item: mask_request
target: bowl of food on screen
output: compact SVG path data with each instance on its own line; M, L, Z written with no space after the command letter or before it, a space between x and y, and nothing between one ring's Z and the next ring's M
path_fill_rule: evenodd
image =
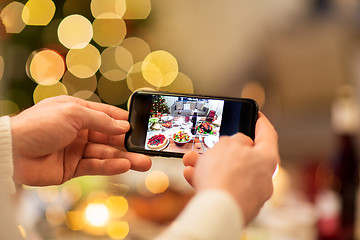
M172 139L174 140L175 144L179 146L183 146L191 140L190 137L188 133L182 130L179 131L173 134Z

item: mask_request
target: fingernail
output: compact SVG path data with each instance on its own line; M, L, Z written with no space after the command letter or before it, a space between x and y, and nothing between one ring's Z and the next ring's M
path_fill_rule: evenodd
M127 129L129 126L129 122L122 120L116 120L116 121L119 127L120 126L122 128Z

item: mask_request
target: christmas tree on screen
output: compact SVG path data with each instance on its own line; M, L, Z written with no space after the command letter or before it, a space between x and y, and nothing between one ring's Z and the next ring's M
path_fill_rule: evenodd
M162 96L154 96L152 106L150 112L151 116L160 116L165 113L169 113L169 107L166 105L165 100Z

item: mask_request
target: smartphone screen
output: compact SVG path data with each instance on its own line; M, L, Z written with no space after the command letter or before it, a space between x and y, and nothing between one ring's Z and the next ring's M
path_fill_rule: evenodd
M258 107L254 100L191 95L183 94L152 92L137 92L132 97L129 110L129 120L131 127L130 131L126 134L125 145L128 151L138 152L153 155L180 157L185 153L189 151L195 151L202 153L211 148L219 141L219 137L223 135L232 135L238 132L241 132L254 139L255 124L257 119Z

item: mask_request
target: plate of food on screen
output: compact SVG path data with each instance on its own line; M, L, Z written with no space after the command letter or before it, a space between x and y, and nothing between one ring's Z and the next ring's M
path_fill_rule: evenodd
M168 146L169 140L165 135L161 134L157 134L152 136L147 140L147 141L146 145L148 149L161 151L162 150Z

